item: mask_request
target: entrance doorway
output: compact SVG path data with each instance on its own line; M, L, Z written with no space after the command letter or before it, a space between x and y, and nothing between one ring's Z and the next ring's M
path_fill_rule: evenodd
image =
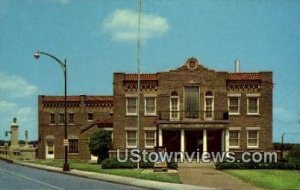
M190 156L192 153L193 152L198 152L202 153L203 147L202 139L203 133L202 131L197 131L193 130L189 131L187 130L185 131L186 145L186 153L187 151Z
M54 145L54 141L52 140L47 140L45 144L45 154L46 152L45 157L47 159L54 159L54 155L55 157L54 153L55 149Z
M178 130L163 130L163 146L166 147L166 151L169 152L180 152L180 131Z

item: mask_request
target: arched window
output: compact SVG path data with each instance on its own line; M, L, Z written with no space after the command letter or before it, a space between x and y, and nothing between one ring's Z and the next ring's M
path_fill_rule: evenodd
M204 101L205 99L204 105L205 103L204 107L205 115L204 113L205 117L204 118L208 120L212 120L214 116L214 96L212 91L207 91L205 94L205 96Z
M172 91L171 93L170 100L170 120L179 120L180 115L179 114L179 97L177 92L176 91Z

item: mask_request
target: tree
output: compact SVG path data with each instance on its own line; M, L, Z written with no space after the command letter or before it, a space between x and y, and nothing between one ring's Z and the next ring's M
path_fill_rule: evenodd
M111 144L112 141L111 136L111 132L107 131L99 131L94 133L93 133L90 138L89 147L92 155L97 156L98 156L97 163L99 164L105 159L109 157L109 148Z

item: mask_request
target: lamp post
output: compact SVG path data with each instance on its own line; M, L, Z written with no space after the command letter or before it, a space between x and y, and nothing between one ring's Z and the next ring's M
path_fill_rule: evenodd
M39 59L40 55L45 55L52 58L57 61L58 65L59 64L63 71L64 77L64 139L65 153L64 160L63 171L69 171L68 156L68 147L65 141L67 141L67 63L65 58L64 61L62 61L54 56L48 53L39 51L36 51L34 54L34 58Z

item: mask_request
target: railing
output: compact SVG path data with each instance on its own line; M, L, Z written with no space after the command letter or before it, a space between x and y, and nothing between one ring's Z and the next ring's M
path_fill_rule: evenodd
M179 121L186 120L202 120L206 121L219 120L228 120L228 112L226 111L160 111L159 114L159 120Z

